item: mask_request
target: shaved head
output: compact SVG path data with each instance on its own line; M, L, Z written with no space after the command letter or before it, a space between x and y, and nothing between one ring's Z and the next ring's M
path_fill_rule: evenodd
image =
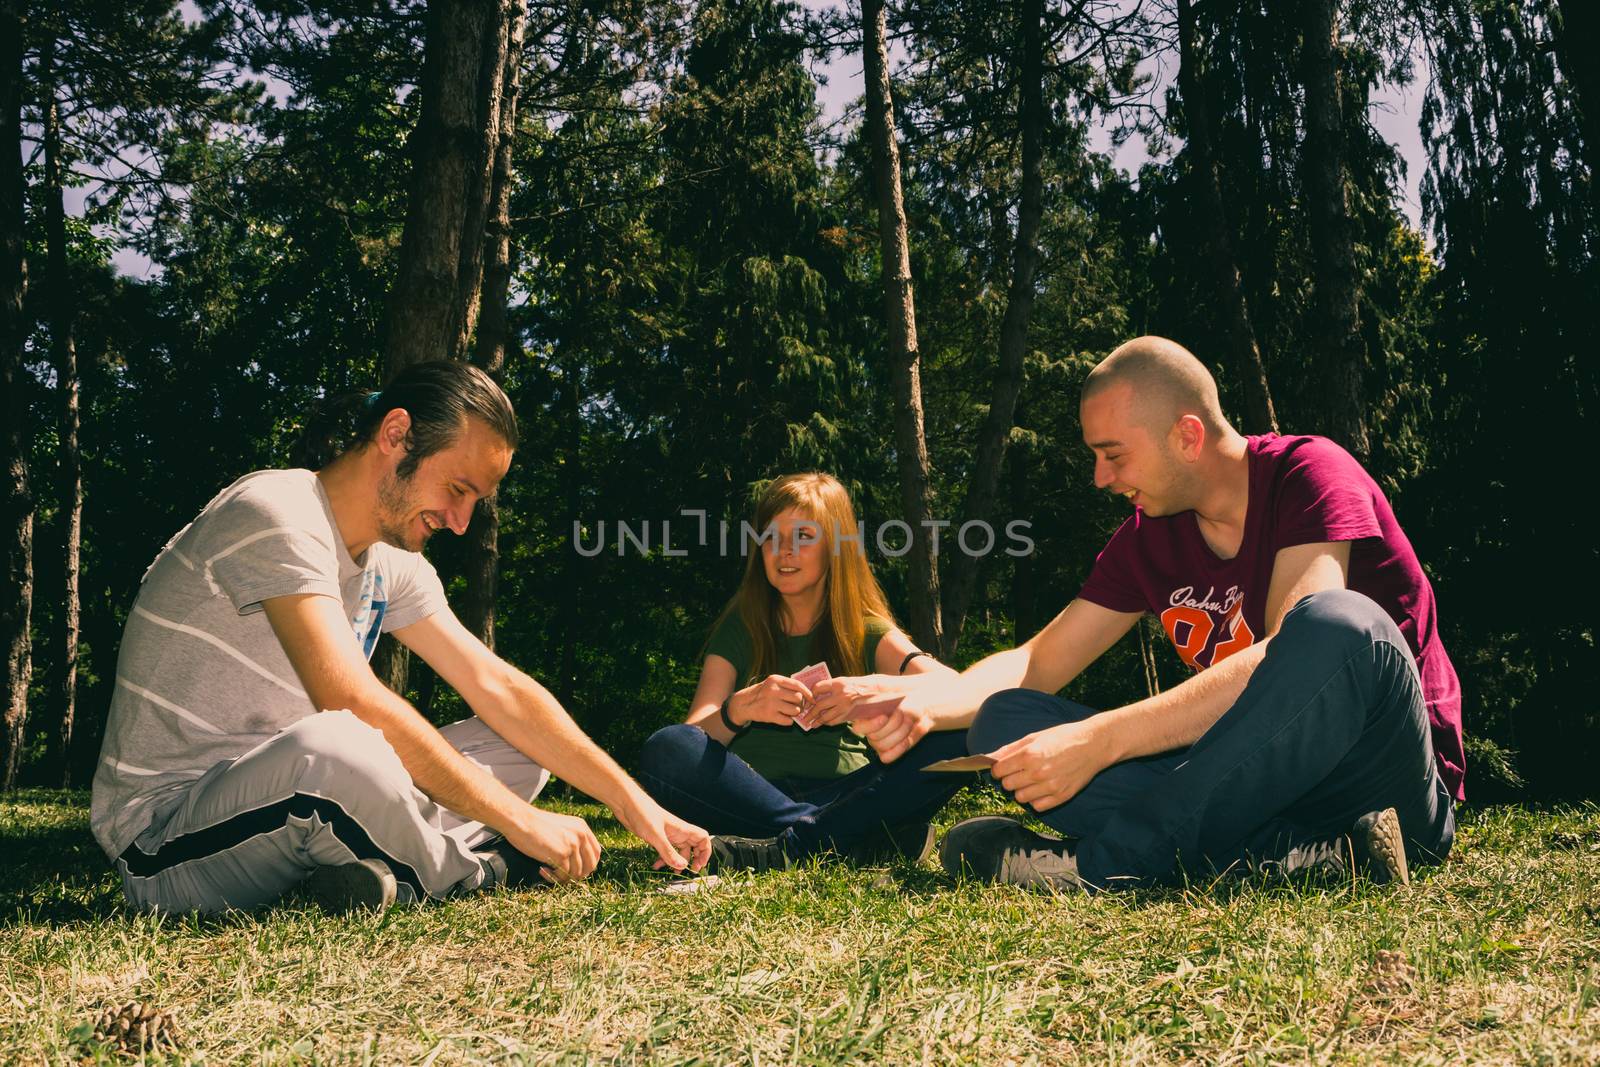
M1130 386L1136 415L1140 424L1155 435L1164 435L1182 415L1195 415L1211 433L1221 432L1229 426L1221 410L1215 380L1202 363L1184 347L1171 340L1155 336L1143 336L1122 344L1094 368L1086 379L1080 403L1114 386L1125 383Z

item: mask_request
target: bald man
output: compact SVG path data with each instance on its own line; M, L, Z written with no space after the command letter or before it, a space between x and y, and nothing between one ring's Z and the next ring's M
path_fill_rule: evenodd
M1364 873L1377 882L1408 882L1410 865L1443 859L1453 840L1453 801L1462 797L1463 768L1459 684L1438 634L1433 591L1383 492L1351 456L1328 439L1308 436L1241 436L1222 415L1213 378L1193 354L1170 340L1144 336L1121 346L1090 373L1079 406L1085 442L1095 455L1095 484L1125 497L1135 510L1104 548L1080 594L1045 629L1021 647L989 656L948 685L913 690L895 718L910 745L925 731L967 725L970 750L995 757L992 773L1006 791L1064 837L1036 834L1010 818L982 817L954 826L940 849L946 870L1021 885L1102 889L1148 885L1229 871ZM1193 676L1151 698L1101 713L1053 696L1147 614L1155 615Z

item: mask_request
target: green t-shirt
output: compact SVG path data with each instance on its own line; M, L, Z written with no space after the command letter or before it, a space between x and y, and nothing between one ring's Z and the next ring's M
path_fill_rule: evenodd
M821 727L807 732L798 727L755 723L731 743L730 749L768 779L792 777L819 779L841 777L869 764L870 746L845 726ZM717 628L707 647L708 654L717 654L730 662L737 671L736 688L744 688L758 679L751 677L753 651L750 636L742 620L733 613ZM816 661L811 652L812 634L779 636L776 674L793 675ZM888 628L880 619L868 618L862 650L866 673L875 673L875 650ZM843 665L828 663L829 671L838 677Z

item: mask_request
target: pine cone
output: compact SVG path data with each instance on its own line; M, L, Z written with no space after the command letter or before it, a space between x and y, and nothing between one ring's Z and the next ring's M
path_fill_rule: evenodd
M135 1000L118 1007L109 1007L100 1014L95 1027L97 1037L126 1051L137 1052L164 1046L175 1049L178 1039L178 1029L172 1015L149 1004Z
M1369 975L1368 985L1371 991L1378 995L1391 996L1404 995L1410 991L1416 979L1416 971L1403 952L1391 950L1378 950Z

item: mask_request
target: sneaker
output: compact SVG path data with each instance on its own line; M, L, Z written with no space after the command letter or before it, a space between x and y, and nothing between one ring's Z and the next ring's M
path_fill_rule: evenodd
M987 881L1033 888L1060 890L1084 888L1069 847L1065 840L1034 833L1013 819L995 816L966 819L947 832L940 850L941 865L950 875L974 877Z
M1402 831L1396 810L1392 807L1364 814L1355 823L1349 833L1296 845L1283 856L1253 865L1254 869L1271 877L1306 876L1336 880L1348 880L1356 874L1365 874L1374 883L1408 885L1410 878Z
M504 886L510 888L533 888L548 887L551 883L541 872L542 863L512 846L503 835L497 835L474 850L485 860L491 875L486 881L485 888L492 886Z
M1364 869L1375 884L1410 885L1410 877L1402 830L1396 809L1391 807L1364 815L1357 820L1350 835L1353 855L1357 869Z
M337 914L360 910L381 912L395 902L397 890L395 877L386 862L376 859L365 859L344 864L319 866L304 880L303 889L324 911Z
M793 860L784 849L778 837L754 838L731 835L713 835L710 840L712 851L708 872L718 872L744 870L761 873L771 870L787 869L793 865Z
M914 866L920 865L930 859L934 850L936 836L932 823L921 821L888 828L881 827L869 837L846 851L847 858L857 863L870 865L903 861Z

